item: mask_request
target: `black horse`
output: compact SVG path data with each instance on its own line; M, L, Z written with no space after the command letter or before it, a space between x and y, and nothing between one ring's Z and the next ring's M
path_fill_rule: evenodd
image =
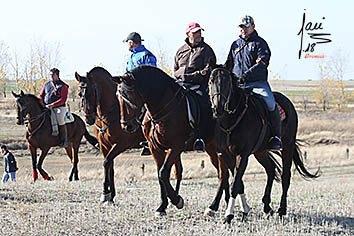
M212 71L209 84L211 101L212 101L213 116L217 119L216 132L216 137L220 151L235 157L239 155L240 161L231 188L231 196L225 216L225 221L230 223L234 215L234 205L235 199L238 194L243 192L243 184L242 180L248 161L248 157L252 154L259 158L267 153L267 142L271 136L271 131L266 119L268 111L260 109L262 102L254 96L247 90L238 86L237 78L233 77L230 72L223 68L217 68ZM285 112L286 117L282 122L282 139L283 147L282 151L277 153L282 159L282 164L283 168L282 175L282 193L280 205L278 212L280 216L286 215L287 207L287 193L290 185L291 167L293 162L297 170L303 178L316 178L320 176L319 170L314 174L309 173L304 165L296 137L298 126L298 119L296 110L290 100L280 93L275 92L274 96L277 102ZM262 200L264 204L264 213L272 213L273 211L269 205L270 203L271 191L273 179L268 177L268 187Z

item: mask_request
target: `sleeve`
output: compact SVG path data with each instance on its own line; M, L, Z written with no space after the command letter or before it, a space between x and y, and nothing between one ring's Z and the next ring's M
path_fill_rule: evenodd
M65 105L67 99L68 91L68 85L64 84L61 88L60 93L60 98L51 104L55 107Z
M151 54L147 54L147 56L146 60L144 64L151 65L156 67L157 65L157 61L155 56Z
M185 67L180 67L179 64L179 58L178 60L179 50L176 54L174 61L174 75L176 79L180 79L183 80L184 78L185 71Z
M209 68L210 66L214 66L216 63L216 57L211 47L207 47L205 53L203 62L202 69L191 73L188 73L184 74L185 80L187 82L198 84L204 84L208 83L209 75L210 73Z
M44 84L41 91L39 97L40 101L44 106L44 102L45 90L45 84Z
M248 69L245 73L247 75L247 79L245 79L249 82L252 82L257 80L257 78L266 78L258 75L261 74L266 73L267 68L269 64L270 56L270 50L266 42L265 41L261 41L258 46L257 50L256 61L254 65Z
M224 65L224 69L225 67L228 71L232 72L234 65L233 47L234 43L233 43L230 48L229 53L227 57L227 59Z

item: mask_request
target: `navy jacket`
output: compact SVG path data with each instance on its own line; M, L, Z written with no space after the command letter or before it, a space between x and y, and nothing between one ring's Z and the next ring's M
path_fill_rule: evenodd
M267 43L263 38L259 37L257 32L255 30L249 37L245 39L241 37L232 43L230 51L227 60L225 64L226 68L234 73L236 77L240 77L244 74L245 82L267 81L268 73L267 67L268 67L271 54L270 50ZM242 50L242 48L247 42L247 44Z
M5 172L9 173L12 172L16 172L17 168L17 164L15 159L12 153L8 151L4 156L4 160L5 164L4 166L5 168Z

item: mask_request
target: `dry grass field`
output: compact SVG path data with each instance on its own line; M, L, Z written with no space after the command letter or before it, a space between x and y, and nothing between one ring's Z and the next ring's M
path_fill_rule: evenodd
M54 148L49 154L44 163L45 170L55 178L51 182L41 179L32 185L32 174L31 159L23 135L25 127L15 125L14 99L9 98L0 100L0 144L7 144L17 158L19 169L16 182L0 185L0 235L354 235L354 113L323 112L299 113L299 128L298 137L307 143L301 148L306 155L306 164L313 173L320 166L323 175L315 181L305 181L294 171L288 197L288 215L281 220L275 216L267 218L262 214L263 207L261 202L266 182L265 173L258 163L251 157L244 180L247 198L252 209L246 222L240 222L238 216L229 227L223 224L223 214L226 206L224 200L216 216L212 218L203 216L204 211L215 195L218 182L215 169L211 165L206 154L190 152L182 155L184 170L180 194L185 199L185 207L179 210L170 204L167 210L167 216L157 219L154 214L160 200L156 169L152 157L141 157L138 150L131 150L116 158L115 163L117 196L113 205L100 204L99 200L103 185L102 155L97 153L83 141L80 154L79 171L80 181L68 182L68 176L72 165L62 149ZM280 183L275 183L272 192L272 206L275 210L279 206L281 187ZM3 163L0 162L0 175L3 171ZM144 173L141 167L144 163ZM204 161L205 167L201 168Z

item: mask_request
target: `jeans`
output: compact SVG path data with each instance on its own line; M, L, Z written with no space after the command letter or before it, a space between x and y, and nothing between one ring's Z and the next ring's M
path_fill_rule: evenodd
M4 172L2 180L2 183L4 183L8 181L10 175L10 177L12 182L15 181L16 176L16 172L11 172L7 173L9 172Z
M265 102L269 111L274 111L276 103L272 92L268 82L266 81L255 81L257 82L253 82L247 83L245 87L248 88L252 88L252 92L256 94L260 95Z

